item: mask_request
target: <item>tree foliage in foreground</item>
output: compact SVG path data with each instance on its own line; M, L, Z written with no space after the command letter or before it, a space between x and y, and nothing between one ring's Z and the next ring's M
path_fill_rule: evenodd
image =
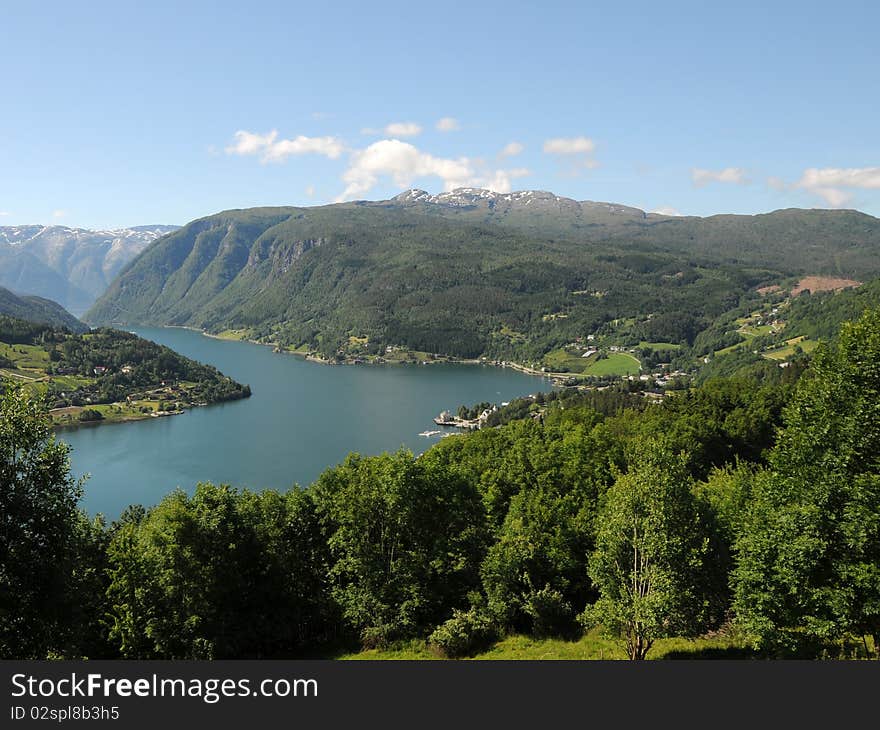
M737 615L759 646L782 648L793 646L804 636L821 641L836 641L851 635L872 637L876 655L880 659L880 312L870 309L857 322L845 325L837 345L819 352L809 374L801 380L793 401L784 411L784 429L770 457L770 470L757 479L747 513L747 523L738 541L739 562L734 575Z
M589 574L598 589L599 597L586 611L583 618L586 623L599 624L610 634L623 640L629 659L643 660L657 638L697 635L709 625L709 601L703 590L708 569L710 540L707 528L694 495L685 457L674 453L660 441L640 445L632 456L629 472L620 475L607 493L600 513L596 547L589 561Z
M80 652L89 638L89 633L73 623L94 587L95 573L87 552L94 537L91 526L76 507L82 488L69 472L68 447L55 441L44 410L20 389L9 389L0 394L0 657L43 658L51 654ZM100 621L100 615L84 617L92 626Z
M291 656L329 637L334 625L334 611L328 599L326 584L327 562L325 546L318 533L315 511L309 496L297 489L283 495L270 490L258 494L201 483L191 498L181 491L173 492L151 511L129 510L115 527L108 551L110 582L108 593L112 623L110 635L123 657L198 659L227 658L266 658Z
M324 473L311 489L333 561L329 574L333 594L348 625L358 633L365 646L382 645L392 639L409 637L441 622L452 608L466 606L468 592L478 587L478 565L488 537L479 494L470 483L413 458L411 453L403 452L370 458L351 455L343 464Z

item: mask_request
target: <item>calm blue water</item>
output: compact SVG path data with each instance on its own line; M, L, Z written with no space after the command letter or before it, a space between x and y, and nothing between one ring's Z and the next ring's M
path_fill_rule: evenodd
M326 468L341 461L350 450L371 455L405 446L418 454L438 439L418 436L419 432L435 428L431 419L441 411L483 401L500 402L550 387L547 381L511 370L484 366L448 365L412 366L327 366L272 352L270 347L211 339L191 330L139 328L137 334L216 367L239 382L251 384L253 394L250 399L191 410L179 416L61 431L59 438L72 446L72 464L75 475L89 474L82 505L91 513L101 512L113 520L129 504L153 505L178 485L190 492L200 480L257 488L289 489L293 484L308 485Z

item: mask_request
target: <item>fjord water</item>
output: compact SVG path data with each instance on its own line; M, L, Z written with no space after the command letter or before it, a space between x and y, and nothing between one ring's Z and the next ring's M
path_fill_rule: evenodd
M500 403L550 386L546 381L508 369L475 365L326 366L250 343L215 340L190 330L171 328L137 328L135 333L217 368L234 379L250 385L254 394L249 399L193 409L182 415L62 431L58 437L72 446L71 464L75 475L89 474L82 504L88 512L114 519L130 504L152 505L178 486L190 492L200 480L258 489L271 488L282 490L312 482L324 469L343 460L349 451L372 455L404 446L419 454L438 439L419 436L419 432L435 428L431 419L441 411L485 401Z

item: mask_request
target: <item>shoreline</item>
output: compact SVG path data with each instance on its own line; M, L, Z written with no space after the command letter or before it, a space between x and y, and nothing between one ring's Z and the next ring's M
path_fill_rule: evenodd
M185 414L188 409L181 409L176 411L162 412L155 412L136 415L134 414L125 415L118 418L104 418L100 420L65 423L60 423L52 422L52 427L54 431L76 430L80 428L99 427L97 426L129 423L152 419L156 419ZM194 405L190 408L200 407L202 406ZM50 418L53 411L49 411ZM118 405L116 404L105 404L108 405Z
M215 340L235 342L246 342L257 345L272 347L274 353L295 356L307 361L325 365L368 365L372 366L391 365L407 365L411 364L424 365L449 364L462 365L479 365L504 368L510 367L526 374L547 378L560 377L565 377L567 374L547 373L532 369L512 362L491 360L476 358L458 358L454 356L442 355L437 355L437 359L427 359L391 360L380 358L381 362L367 358L355 357L337 361L331 360L309 352L298 352L283 348L276 342L267 342L245 338L223 337L198 328L178 325L167 325L170 327L191 330Z
M309 352L298 352L283 348L276 342L266 342L248 338L226 337L210 333L206 329L184 325L145 325L160 328L171 328L188 330L199 333L206 337L220 341L241 342L273 348L273 352L298 357L306 361L329 366L344 365L367 365L372 366L395 365L429 365L442 364L465 365L481 365L502 368L511 368L521 373L554 381L554 385L562 385L562 381L573 379L582 379L577 374L540 371L512 361L503 361L474 358L460 358L440 354L440 359L387 360L381 357L381 362L369 359L357 357L334 361ZM124 325L128 327L139 325Z

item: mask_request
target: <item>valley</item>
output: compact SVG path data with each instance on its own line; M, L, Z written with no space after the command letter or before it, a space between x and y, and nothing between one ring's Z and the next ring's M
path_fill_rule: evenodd
M89 308L121 270L138 254L159 237L178 228L170 225L151 225L107 231L97 231L58 225L22 225L18 226L0 226L0 286L54 300L79 315Z

